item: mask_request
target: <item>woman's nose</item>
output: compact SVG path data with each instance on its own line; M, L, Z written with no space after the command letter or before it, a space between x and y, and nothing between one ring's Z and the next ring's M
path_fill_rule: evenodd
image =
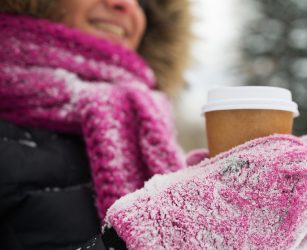
M114 10L125 13L132 11L138 4L138 0L106 0L106 2L110 8L112 8Z

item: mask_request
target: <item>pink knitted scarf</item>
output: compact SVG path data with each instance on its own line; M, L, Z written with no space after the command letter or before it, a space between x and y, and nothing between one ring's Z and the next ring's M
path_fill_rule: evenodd
M128 249L142 250L153 249L194 249L277 249L281 250L300 249L306 249L307 233L307 148L303 141L291 136L276 135L251 141L211 159L207 159L192 167L165 175L157 175L147 182L144 188L123 197L117 201L109 208L106 218L109 224L113 226L122 239L126 242Z
M155 84L152 72L141 59L133 52L107 42L55 23L44 20L33 19L29 17L19 17L2 14L0 18L0 118L22 125L47 128L56 131L61 132L82 134L85 140L90 163L95 190L97 195L96 202L102 220L107 208L118 198L143 186L144 181L155 174L171 172L184 167L184 158L174 138L170 117L169 103L164 95L154 90Z

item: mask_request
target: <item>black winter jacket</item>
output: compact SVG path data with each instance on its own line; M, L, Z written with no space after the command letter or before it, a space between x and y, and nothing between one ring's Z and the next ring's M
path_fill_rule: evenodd
M84 144L81 137L54 133L46 130L23 128L4 121L0 121L0 249L7 250L18 250L22 249L41 250L76 249L100 232L99 220L95 207L89 165Z

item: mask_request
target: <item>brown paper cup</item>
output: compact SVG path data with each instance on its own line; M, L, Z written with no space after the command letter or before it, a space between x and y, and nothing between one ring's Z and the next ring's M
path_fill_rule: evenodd
M289 90L281 88L264 86L245 86L243 87L227 87L210 90L208 94L207 104L203 107L202 111L205 117L205 121L208 146L210 156L214 156L231 148L253 139L274 134L292 134L293 118L299 115L296 103L292 101L292 96Z
M257 138L271 135L276 133L283 134L292 134L293 114L287 111L273 110L250 110L244 109L242 110L231 110L213 111L205 113L205 118L209 153L211 157L228 150L247 141Z

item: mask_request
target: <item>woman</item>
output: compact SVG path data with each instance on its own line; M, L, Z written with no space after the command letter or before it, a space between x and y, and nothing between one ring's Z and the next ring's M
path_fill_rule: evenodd
M1 226L4 249L80 249L82 243L99 232L98 211L101 225L105 218L108 223L103 235L105 245L112 248L147 249L295 249L306 235L307 151L304 142L292 136L272 136L252 141L186 169L182 155L173 137L173 129L169 121L168 103L164 95L157 91L152 72L132 50L138 50L149 62L156 73L161 91L169 89L166 83L177 82L170 73L182 68L176 57L185 55L187 29L183 1L147 1L143 3L132 0L69 0L57 1L56 12L40 4L51 2L37 1L17 1L13 12L12 0L1 6L4 12L36 14L43 10L59 13L57 20L63 24L23 16L3 14L0 21L0 75L1 159L1 216L5 219ZM102 242L93 237L82 249L103 247ZM155 176L140 190L130 193L142 187L145 181L154 174L171 172L179 169L176 173ZM90 174L95 191L95 199L91 198ZM161 28L165 31L156 33Z
M89 239L99 233L107 208L118 198L143 186L144 181L154 174L170 172L184 167L183 157L174 139L169 117L167 100L157 90L170 93L181 87L182 73L187 61L189 34L189 20L188 1L86 0L62 0L54 1L36 0L18 1L6 0L0 4L0 34L1 38L0 89L0 139L0 183L1 249L76 249ZM133 51L137 52L147 60L157 78L156 84L150 69Z

